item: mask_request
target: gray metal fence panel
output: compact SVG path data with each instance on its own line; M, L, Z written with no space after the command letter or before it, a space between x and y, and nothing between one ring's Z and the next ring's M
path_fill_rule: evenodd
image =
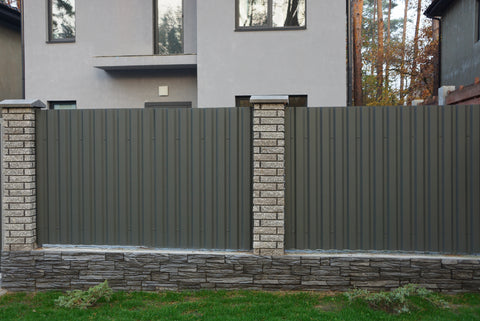
M251 136L250 131L251 113L249 108L225 108L221 109L165 109L109 110L37 111L38 205L38 238L40 244L139 245L168 248L251 249L251 165L250 154Z
M293 108L287 109L286 132L287 137L286 174L286 241L288 249L359 250L394 250L454 253L480 253L480 125L480 106L419 107Z

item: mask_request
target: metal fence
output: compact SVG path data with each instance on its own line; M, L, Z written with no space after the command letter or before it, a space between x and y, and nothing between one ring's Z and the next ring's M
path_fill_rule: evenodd
M144 245L165 248L251 249L251 183L250 134L251 112L249 108L237 109L165 109L46 111L37 111L38 239L40 244Z
M287 138L286 171L286 244L288 249L359 250L398 250L455 253L480 253L480 106L449 106L445 107L363 107L341 108L292 108L287 110L286 131Z

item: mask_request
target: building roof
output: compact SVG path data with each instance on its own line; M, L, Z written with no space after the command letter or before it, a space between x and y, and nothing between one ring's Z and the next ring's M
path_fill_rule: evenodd
M424 13L427 17L432 18L437 17L441 17L449 6L457 0L433 0L429 7L428 7Z
M21 14L18 10L7 5L2 3L0 3L0 24L19 30L20 30L21 26Z

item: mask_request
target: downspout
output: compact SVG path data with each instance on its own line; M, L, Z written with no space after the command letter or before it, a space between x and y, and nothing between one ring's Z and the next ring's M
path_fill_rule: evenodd
M353 69L352 65L353 61L352 42L352 29L351 0L346 0L347 30L347 88L347 106L353 106Z

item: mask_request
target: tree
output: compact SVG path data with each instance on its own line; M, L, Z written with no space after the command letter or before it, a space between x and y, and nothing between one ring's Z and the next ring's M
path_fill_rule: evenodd
M73 38L75 35L75 9L73 5L70 0L58 0L53 3L52 10L52 14L53 18L52 20L53 28L52 32L54 38Z
M298 8L299 0L288 0L287 13L284 26L299 26L298 13Z
M386 87L389 87L390 81L389 83L390 77L390 72L389 68L391 52L391 41L390 43L391 37L391 22L392 4L392 0L389 0L388 10L387 23L386 45L387 51L386 49L385 60L385 65L386 63L385 72L385 83Z
M415 45L417 48L417 54L414 61L415 65L415 71L412 70L410 87L409 91L411 96L408 100L419 99L425 99L434 96L437 84L434 76L436 72L436 60L438 60L439 39L434 37L434 31L433 24L429 24L419 30L418 38Z
M362 50L363 66L363 103L367 105L393 105L398 103L398 70L399 42L401 20L393 18L387 13L397 5L397 1L393 0L384 0L380 4L378 0L364 0L363 21L363 46ZM383 16L388 16L387 25L383 22ZM387 36L383 37L386 32Z
M420 21L422 13L421 11L422 9L422 0L418 0L417 7L417 12L415 28L415 34L413 44L413 53L411 69L411 76L416 78L417 74L417 61L419 46L419 41ZM410 88L409 91L409 100L410 102L415 98L412 92L412 88Z
M183 52L183 48L181 39L182 35L182 14L181 9L176 9L178 10L171 9L162 16L158 28L158 53L163 55L178 54Z
M361 20L362 28L360 36L354 33L354 41L361 39L361 49L354 43L354 67L362 69L362 81L354 81L354 98L360 90L364 105L390 105L403 104L406 97L408 102L434 92L435 86L432 82L434 73L433 65L438 59L435 43L430 32L421 27L422 0L417 0L414 5L408 0L404 0L404 19L396 19L392 18L392 11L402 0L363 0L363 10ZM408 31L409 22L408 18L410 11L416 10L416 23L410 25L415 27L415 39L409 39L408 35L412 33ZM360 9L355 6L358 0L352 0L352 6L354 25L360 20L357 16ZM362 84L361 90L355 87L358 83ZM354 69L354 79L359 72ZM387 23L383 22L385 16ZM356 54L360 49L360 55ZM355 57L361 61L355 61Z
M383 11L383 7L382 0L377 0L377 22L378 28L377 32L378 36L378 40L377 59L376 63L377 81L377 100L380 100L382 98L383 90L383 75L384 53L384 30Z
M405 63L406 55L405 57L406 47L406 36L407 30L408 12L409 0L404 0L405 1L404 16L403 22L402 43L402 59L400 69L400 102L404 103L403 102L404 98L405 74Z
M8 6L16 9L20 11L21 9L21 4L22 6L21 0L0 0L0 4L1 3L8 5Z
M353 26L354 30L353 35L353 62L354 68L353 69L354 105L359 106L363 105L362 80L362 28L363 6L363 0L353 0L353 6L352 10L353 18Z

